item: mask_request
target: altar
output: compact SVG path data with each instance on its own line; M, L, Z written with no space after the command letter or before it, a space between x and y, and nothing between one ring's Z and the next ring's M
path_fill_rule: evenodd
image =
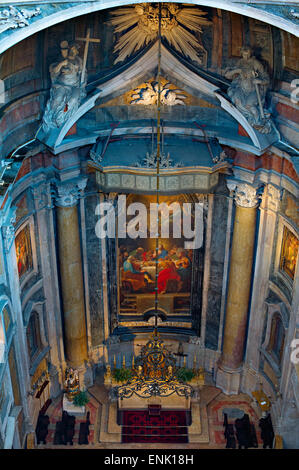
M154 406L159 407L164 410L168 409L175 410L190 410L191 406L191 397L179 396L175 394L169 397L153 397L142 399L138 396L134 395L129 398L118 399L118 410L132 410L130 409L146 410Z
M136 421L142 426L144 423L144 415L147 415L151 421L148 426L144 426L144 428L152 428L154 433L155 428L166 427L164 416L171 419L173 425L173 420L175 416L179 416L179 421L175 423L179 428L182 414L186 416L186 425L187 429L185 442L205 444L210 442L209 427L207 409L205 405L201 404L199 398L192 398L190 401L190 407L184 410L184 408L170 409L166 406L161 406L158 417L153 415L152 411L154 406L149 404L147 410L144 405L138 404L138 400L134 400L135 405L137 404L136 408L132 409L125 405L131 406L132 402L128 401L119 407L119 402L110 401L102 405L100 422L101 421L99 433L99 442L106 443L123 443L128 442L125 436L129 435L128 428L132 419L136 427ZM154 442L158 443L163 441L161 434ZM169 432L169 428L165 431Z
M200 407L200 392L188 383L180 378L180 367L176 367L176 360L174 356L164 345L156 330L151 338L142 349L132 368L131 375L127 382L111 388L109 392L110 402L104 405L100 438L101 442L118 442L127 443L132 442L139 443L143 442L170 443L209 442L206 407ZM111 373L110 368L108 374L109 378Z

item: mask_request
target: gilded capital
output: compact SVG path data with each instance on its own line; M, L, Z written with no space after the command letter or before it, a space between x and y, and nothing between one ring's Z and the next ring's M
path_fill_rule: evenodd
M87 178L78 178L72 181L62 182L56 181L53 194L55 199L56 206L61 207L71 207L76 205L86 186L87 182Z

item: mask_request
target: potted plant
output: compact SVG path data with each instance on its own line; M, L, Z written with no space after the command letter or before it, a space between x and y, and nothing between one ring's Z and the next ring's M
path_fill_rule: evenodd
M121 369L114 369L113 372L113 379L117 382L125 382L129 381L132 377L132 373L131 369L123 368L119 368Z
M81 391L75 395L73 399L73 404L78 407L84 407L89 401L89 397L88 399L87 392L85 391Z
M188 369L188 368L183 367L179 369L178 368L177 374L176 374L179 381L186 382L191 382L195 375L194 371L192 369Z

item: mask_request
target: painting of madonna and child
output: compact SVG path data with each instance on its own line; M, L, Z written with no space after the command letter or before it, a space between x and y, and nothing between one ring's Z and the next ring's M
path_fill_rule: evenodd
M142 313L154 306L156 269L156 263L158 259L158 269L157 286L159 298L159 305L168 313L189 311L190 307L191 283L192 275L193 249L186 249L184 244L185 238L173 238L173 212L169 211L169 238L158 238L158 252L156 248L156 239L150 237L133 239L129 238L118 240L118 244L120 292L120 312ZM155 196L146 196L130 195L127 199L127 205L132 202L141 202L148 207L150 203L156 202ZM183 196L160 196L159 200L160 204L164 202L169 205L175 202L179 202L181 207L185 201ZM161 212L159 226L159 233L161 234L161 223L168 222Z

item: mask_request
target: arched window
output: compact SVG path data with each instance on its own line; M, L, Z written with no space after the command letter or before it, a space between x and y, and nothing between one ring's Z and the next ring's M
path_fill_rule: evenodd
M27 336L27 342L30 359L32 360L37 353L39 352L41 344L40 336L40 332L39 319L37 312L33 312L30 317L26 332Z
M283 324L280 315L274 313L271 323L270 339L269 340L268 350L276 361L281 364L284 346L285 333Z

